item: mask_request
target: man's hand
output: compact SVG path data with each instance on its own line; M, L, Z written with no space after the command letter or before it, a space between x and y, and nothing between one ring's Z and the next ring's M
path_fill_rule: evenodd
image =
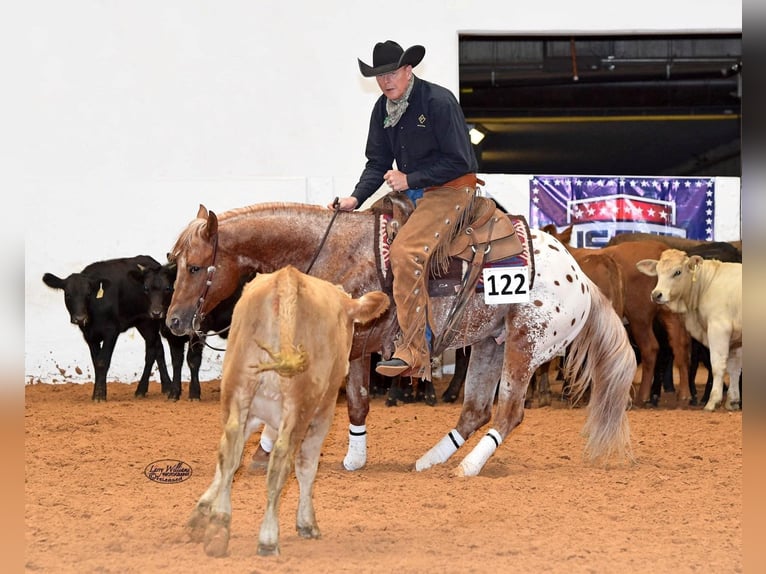
M406 174L397 170L389 170L384 175L384 179L391 189L396 192L406 191L409 187Z
M337 209L343 211L351 211L355 209L358 205L358 201L355 197L349 196L337 200ZM327 205L328 209L336 209L335 202Z

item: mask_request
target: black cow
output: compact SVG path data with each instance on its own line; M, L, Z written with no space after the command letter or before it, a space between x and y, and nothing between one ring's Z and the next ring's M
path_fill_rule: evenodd
M134 326L145 340L145 360L144 369L135 396L144 397L148 390L148 382L155 361L158 367L163 392L169 392L171 381L168 374L160 331L162 321L149 315L149 306L142 284L136 280L133 272L142 268L160 268L160 263L148 255L140 255L135 257L106 260L89 264L80 273L73 273L63 280L52 273L44 273L42 280L50 288L63 290L66 308L69 312L71 323L78 325L89 348L95 371L95 382L92 399L96 401L106 401L106 381L114 349L119 335Z
M170 350L173 373L168 395L169 400L179 400L182 394L181 381L184 353L187 344L186 360L190 371L190 381L188 393L189 400L199 400L201 396L199 374L202 358L202 351L205 344L205 334L213 332L226 339L231 322L234 306L240 297L244 284L251 279L252 275L242 278L238 289L232 296L218 304L203 320L199 332L191 337L174 335L166 325L164 319L172 298L177 269L174 262L157 267L147 267L133 272L135 279L143 285L144 292L148 298L150 316L161 321L161 334L167 339Z

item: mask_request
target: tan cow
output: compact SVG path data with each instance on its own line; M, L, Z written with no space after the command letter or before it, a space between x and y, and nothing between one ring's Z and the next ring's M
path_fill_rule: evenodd
M664 306L684 317L686 327L691 336L709 348L713 377L713 388L704 410L713 411L722 400L724 371L729 373L729 386L727 394L726 409L738 410L741 406L738 382L742 366L742 263L724 263L717 260L707 260L697 255L691 257L681 250L669 249L662 253L659 260L645 259L635 265L644 274L657 277L657 283L651 295L653 301Z
M267 468L267 506L260 530L258 555L279 555L278 506L281 492L294 464L299 487L299 502L296 525L298 533L305 538L318 538L320 534L313 506L312 493L322 445L331 423L340 387L348 373L354 323L366 323L384 313L389 305L389 297L381 291L372 291L354 300L338 286L302 273L291 265L273 273L259 275L246 285L234 311L222 372L221 397L223 431L214 479L197 504L188 523L191 540L204 543L205 552L211 556L223 556L227 553L231 516L231 486L234 473L240 465L245 443L253 431L264 424L279 431Z

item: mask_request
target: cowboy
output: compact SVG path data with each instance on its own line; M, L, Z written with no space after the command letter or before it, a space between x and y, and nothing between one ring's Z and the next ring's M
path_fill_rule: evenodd
M433 323L428 298L427 280L431 268L437 271L446 269L448 244L463 224L475 195L477 162L469 137L465 118L456 97L445 87L417 78L412 71L424 58L425 48L417 44L405 50L396 42L388 40L375 44L371 66L358 59L360 71L364 77L375 77L382 94L373 106L366 147L367 162L352 195L339 199L336 205L327 207L349 211L358 208L386 182L393 192L406 194L416 207L391 244L390 255L393 277L393 292L401 334L392 357L376 364L376 372L386 376L405 374L431 380L431 327Z

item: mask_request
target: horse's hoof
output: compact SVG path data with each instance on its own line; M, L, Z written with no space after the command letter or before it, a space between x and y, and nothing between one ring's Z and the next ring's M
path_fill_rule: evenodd
M691 397L689 400L689 406L698 406L699 404L699 403L696 397Z
M446 403L454 403L457 399L457 395L447 394L443 394L442 397L442 401Z
M253 455L250 463L247 470L251 473L256 473L260 474L268 468L269 457L269 453L266 453L260 445L259 445L256 451Z
M397 400L395 399L387 398L385 404L388 407L397 406Z

